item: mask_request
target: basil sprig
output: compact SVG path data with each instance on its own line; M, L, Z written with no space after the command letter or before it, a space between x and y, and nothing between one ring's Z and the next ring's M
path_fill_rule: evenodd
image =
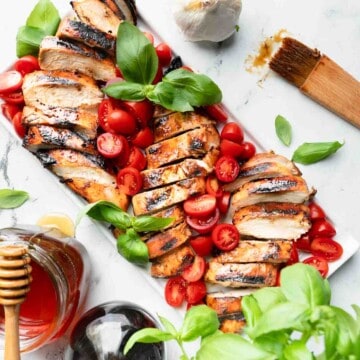
M195 107L214 104L222 101L222 94L219 88L210 78L205 75L193 73L183 69L179 69L172 71L163 77L162 81L154 85L152 83L156 75L158 68L158 58L154 47L142 32L134 25L124 20L119 26L117 35L116 52L116 59L125 81L115 82L102 89L109 96L119 99L130 101L140 101L147 98L153 102L173 111L191 111Z
M173 222L173 218L163 218L145 215L141 216L131 216L112 202L104 201L100 201L86 205L79 213L76 220L76 226L80 223L81 219L86 215L95 220L108 223L121 230L124 231L117 239L117 248L119 253L126 259L131 262L139 265L143 265L147 264L149 259L147 246L141 239L138 233L143 232L158 231L168 226Z
M0 189L0 208L3 209L11 209L16 208L20 206L29 199L29 195L27 192L20 190L4 189Z
M279 114L275 119L275 127L276 133L278 137L284 145L288 146L291 144L292 136L292 129L290 124L289 121Z

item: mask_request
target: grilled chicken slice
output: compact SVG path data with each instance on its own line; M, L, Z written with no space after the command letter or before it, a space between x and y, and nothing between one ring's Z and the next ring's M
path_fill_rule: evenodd
M60 71L42 71L41 70L27 74L24 78L22 89L24 97L25 104L39 109L43 111L54 106L76 108L81 107L84 109L92 109L100 103L103 98L103 94L97 85L94 79L86 75L82 74L59 70Z
M309 209L306 205L290 203L262 203L241 208L234 213L233 220L234 224L242 235L243 236L249 236L261 239L273 239L296 240L310 229L311 225Z
M116 37L118 28L122 20L101 0L80 0L78 1L70 1L71 6L80 20L81 21L91 26L96 28L101 31L107 33Z
M217 129L213 125L210 125L195 129L180 135L157 143L150 146L146 149L148 168L156 168L190 157L198 158L203 156L211 150L219 147L220 139Z
M149 169L142 171L143 183L144 190L166 185L189 178L200 176L205 176L213 171L214 166L217 159L219 151L214 149L208 152L203 159L186 159L179 163L174 164L154 169Z
M131 0L100 0L104 3L122 20L126 20L134 24L136 24L137 20L137 17L135 5Z
M242 311L241 301L243 297L233 292L230 291L225 293L221 292L215 292L206 294L206 305L215 310L218 315L224 315L234 313L238 313Z
M150 238L146 243L148 249L149 255L149 259L153 259L163 255L180 246L186 242L191 236L191 231L186 222L183 222L178 225L167 230L158 233Z
M186 244L177 248L171 252L164 255L155 259L154 260L151 265L151 276L158 278L168 278L174 276L180 275L181 273L187 266L191 265L194 259L194 254L192 248Z
M42 70L55 70L60 69L68 71L78 71L97 80L105 82L116 77L116 69L115 64L110 56L102 52L83 44L60 39L54 36L45 36L40 44L39 57L39 65Z
M243 330L246 324L245 315L241 312L237 313L234 313L221 316L219 316L220 325L219 330L225 333L231 333L240 334Z
M244 184L237 192L233 194L231 201L231 207L233 211L240 208L258 203L267 202L280 202L303 203L309 199L312 194L309 190L305 181L302 177L289 175L291 176L284 176L266 179L257 180Z
M213 261L209 261L209 267L205 275L205 280L211 283L218 284L227 287L241 288L242 287L251 287L258 288L266 286L275 286L276 282L277 274L278 269L276 265L269 263L257 263L237 264L233 263L223 264Z
M44 125L55 126L59 128L65 128L74 131L85 138L90 140L95 138L97 134L98 121L97 112L80 108L64 108L56 106L45 108L42 111L31 106L24 106L22 114L22 124L27 127L35 125Z
M215 125L214 121L211 120L194 112L176 112L154 119L154 143L173 137L187 131L195 129L201 127L205 125Z
M155 104L154 107L153 119L154 119L168 115L175 112L172 110L170 110L165 108L160 105Z
M133 210L135 215L147 214L164 209L184 201L191 196L204 193L206 189L205 179L202 177L197 177L180 181L178 183L161 188L139 193L133 196L132 200Z
M128 209L128 199L126 195L119 191L116 182L116 178L104 170L101 166L101 162L96 157L68 149L53 149L55 150L40 151L35 154L40 160L44 166L48 168L55 174L71 189L76 193L91 203L101 200L111 201L124 210Z
M60 23L56 35L59 39L81 42L90 47L100 49L104 51L114 58L115 52L116 37L108 33L103 32L79 20L68 17L64 17Z
M94 140L86 140L71 130L58 128L50 126L41 125L37 126L30 126L23 140L23 146L32 152L36 152L42 150L57 148L66 148L88 153L93 154L97 154Z
M227 252L224 252L212 259L212 261L223 263L242 263L261 262L282 263L286 263L290 258L291 251L293 246L291 241L281 240L270 240L266 241L256 240L242 240L235 249Z

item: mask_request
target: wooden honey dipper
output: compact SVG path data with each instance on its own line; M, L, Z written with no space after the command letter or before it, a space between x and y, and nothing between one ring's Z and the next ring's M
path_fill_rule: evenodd
M19 315L20 305L25 299L27 294L30 289L29 285L32 280L31 273L32 269L29 264L31 259L25 246L18 245L0 246L0 304L4 305L5 323L5 345L4 360L20 360L19 329Z

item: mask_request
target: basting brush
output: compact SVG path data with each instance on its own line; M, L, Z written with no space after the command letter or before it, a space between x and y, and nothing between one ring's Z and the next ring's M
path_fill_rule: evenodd
M310 48L295 39L286 36L282 41L281 46L271 59L269 65L271 69L300 89L303 93L357 127L360 128L360 82L352 76L332 60L318 50Z

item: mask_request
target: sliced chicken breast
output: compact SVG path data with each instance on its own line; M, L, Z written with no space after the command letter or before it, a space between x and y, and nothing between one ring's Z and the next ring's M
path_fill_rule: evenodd
M310 230L311 225L309 209L306 205L290 203L262 203L241 208L234 213L233 220L234 224L242 235L253 237L260 239L274 239L295 240Z
M104 3L122 20L126 20L134 24L136 24L137 20L137 17L135 5L131 0L100 0Z
M154 110L153 119L154 119L174 113L174 111L172 110L167 109L161 106L162 105L155 104L154 106Z
M241 303L242 297L229 291L230 292L214 292L206 294L206 305L215 310L218 315L222 315L241 312L242 308Z
M45 36L40 44L39 57L39 65L42 70L56 70L61 69L67 71L80 72L97 80L105 82L116 77L116 69L115 64L110 56L102 52L83 44L60 39L54 36Z

